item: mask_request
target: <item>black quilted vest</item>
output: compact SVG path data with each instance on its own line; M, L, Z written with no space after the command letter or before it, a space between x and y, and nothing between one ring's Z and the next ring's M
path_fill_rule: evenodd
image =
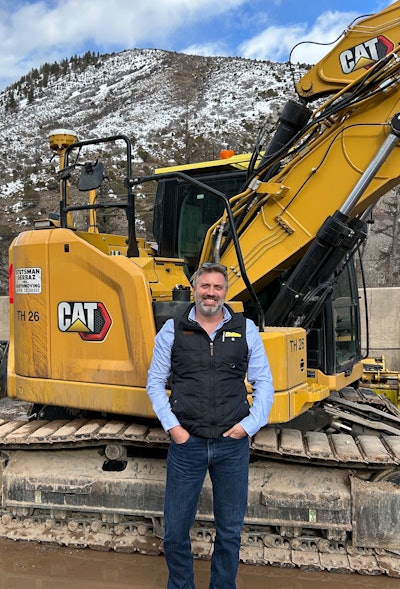
M247 392L244 381L247 370L248 347L246 340L246 318L229 310L233 318L219 329L213 342L201 326L188 320L190 306L182 317L174 319L175 335L172 349L171 362L172 375L170 404L181 425L192 435L207 438L217 438L250 413L247 398Z

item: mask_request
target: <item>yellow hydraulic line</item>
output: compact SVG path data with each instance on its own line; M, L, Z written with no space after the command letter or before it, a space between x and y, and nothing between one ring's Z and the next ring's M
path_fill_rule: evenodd
M72 131L64 129L58 129L51 132L48 137L50 148L52 151L56 152L59 158L59 164L60 170L63 170L65 166L65 152L68 146L78 141L76 134ZM67 215L67 222L68 226L73 226L72 214L69 212ZM66 206L69 206L69 182L67 182ZM62 198L61 180L60 182L60 201Z
M97 217L96 210L94 209L89 209L89 225L88 232L91 233L99 233L99 231L97 225ZM89 204L94 204L96 197L97 193L94 189L89 191Z

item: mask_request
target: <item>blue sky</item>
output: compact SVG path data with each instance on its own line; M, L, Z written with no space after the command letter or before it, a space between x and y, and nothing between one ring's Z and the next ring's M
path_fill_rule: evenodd
M89 50L102 53L116 52L133 48L153 48L205 55L235 56L284 62L288 60L291 48L300 41L333 42L348 24L359 16L374 13L391 4L389 0L152 0L0 0L0 90L19 79L23 75L46 62L51 63ZM329 48L311 44L301 44L293 53L293 62L314 63L327 52Z

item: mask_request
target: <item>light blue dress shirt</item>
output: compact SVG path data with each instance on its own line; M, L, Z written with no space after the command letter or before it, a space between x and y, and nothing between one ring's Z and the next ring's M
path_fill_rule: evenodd
M248 349L248 366L247 379L251 386L253 399L249 415L239 422L249 436L255 435L260 428L266 425L273 400L274 391L269 363L257 328L252 320L246 318L246 338ZM166 386L171 370L171 351L174 340L174 319L168 319L156 336L152 361L148 374L147 391L156 414L164 430L167 431L180 424L172 410L169 401L169 397L166 391ZM210 336L213 341L217 331L231 319L231 315L226 307L223 307L224 316L221 322ZM193 307L189 315L189 320L196 322L195 315L195 307Z

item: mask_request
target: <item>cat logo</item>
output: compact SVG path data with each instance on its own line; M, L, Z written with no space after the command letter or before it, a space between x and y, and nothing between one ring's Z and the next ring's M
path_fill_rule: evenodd
M357 70L370 67L379 60L393 51L394 45L389 39L382 35L379 35L351 48L347 49L341 53L339 57L342 70L344 74L349 74Z
M107 334L111 325L111 319L103 303L97 302L75 302L60 302L58 306L58 327L60 331L78 333L82 340L96 342L103 341Z

